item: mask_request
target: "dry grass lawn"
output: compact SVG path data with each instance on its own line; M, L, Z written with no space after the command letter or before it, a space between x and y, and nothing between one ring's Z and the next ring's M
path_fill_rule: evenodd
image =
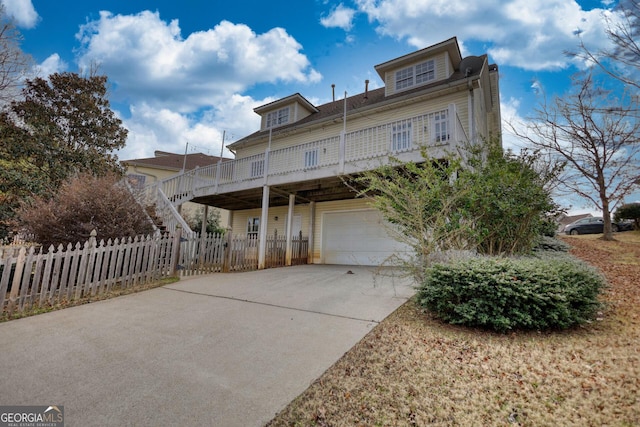
M599 268L606 276L610 286L604 297L609 306L599 319L588 325L564 332L521 332L504 335L446 325L420 310L411 300L380 324L268 424L272 426L507 426L640 426L640 232L618 233L616 242L604 242L593 236L565 237L573 247L572 253Z

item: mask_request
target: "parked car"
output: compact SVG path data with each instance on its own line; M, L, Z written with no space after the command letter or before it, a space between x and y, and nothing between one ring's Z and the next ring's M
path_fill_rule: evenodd
M635 228L635 224L633 220L621 220L623 221L616 222L617 228L618 226L618 231L633 231Z
M567 234L573 235L586 234L592 234L603 233L604 224L602 217L590 217L581 219L565 226L564 231ZM633 223L625 222L612 222L612 231L615 232L633 230Z

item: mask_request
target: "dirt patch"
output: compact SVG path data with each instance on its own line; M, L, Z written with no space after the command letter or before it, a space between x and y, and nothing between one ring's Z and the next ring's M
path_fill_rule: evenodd
M595 239L566 238L574 254L600 269L610 284L605 296L608 307L596 322L567 331L550 333L521 332L504 335L443 324L410 301L387 318L267 425L274 426L365 426L481 425L566 426L640 425L640 241L605 242Z

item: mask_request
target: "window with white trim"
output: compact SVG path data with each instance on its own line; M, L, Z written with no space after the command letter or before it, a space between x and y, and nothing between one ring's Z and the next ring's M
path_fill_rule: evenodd
M403 69L396 72L396 90L398 90L413 86L414 85L413 78L413 72L414 70L412 66L407 68Z
M446 110L434 113L434 121L433 119L434 127L434 142L446 142L450 139L448 119L448 111Z
M266 129L286 124L289 122L289 107L285 107L278 110L271 112L267 113L266 124Z
M410 148L412 143L412 125L410 120L404 120L406 121L397 122L392 125L392 151L402 151L406 150Z
M248 218L247 229L247 235L251 237L257 237L259 230L260 218L258 217L250 217Z
M305 151L304 166L305 168L309 168L316 167L318 164L318 149L316 148L311 150Z
M251 164L251 178L263 177L264 173L264 160L256 160L258 161L253 161Z
M425 62L415 65L415 80L416 84L425 83L435 79L435 60L430 60Z
M133 174L128 174L127 177L129 183L132 188L138 190L144 188L146 177L145 175Z
M395 76L395 86L396 90L400 90L408 88L435 80L436 74L435 61L433 59L396 71Z

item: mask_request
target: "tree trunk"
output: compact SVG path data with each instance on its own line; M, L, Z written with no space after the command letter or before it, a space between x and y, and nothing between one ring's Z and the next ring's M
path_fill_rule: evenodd
M609 201L605 194L601 190L601 195L603 219L603 240L608 241L615 240L613 236L612 230L611 215L609 207Z

